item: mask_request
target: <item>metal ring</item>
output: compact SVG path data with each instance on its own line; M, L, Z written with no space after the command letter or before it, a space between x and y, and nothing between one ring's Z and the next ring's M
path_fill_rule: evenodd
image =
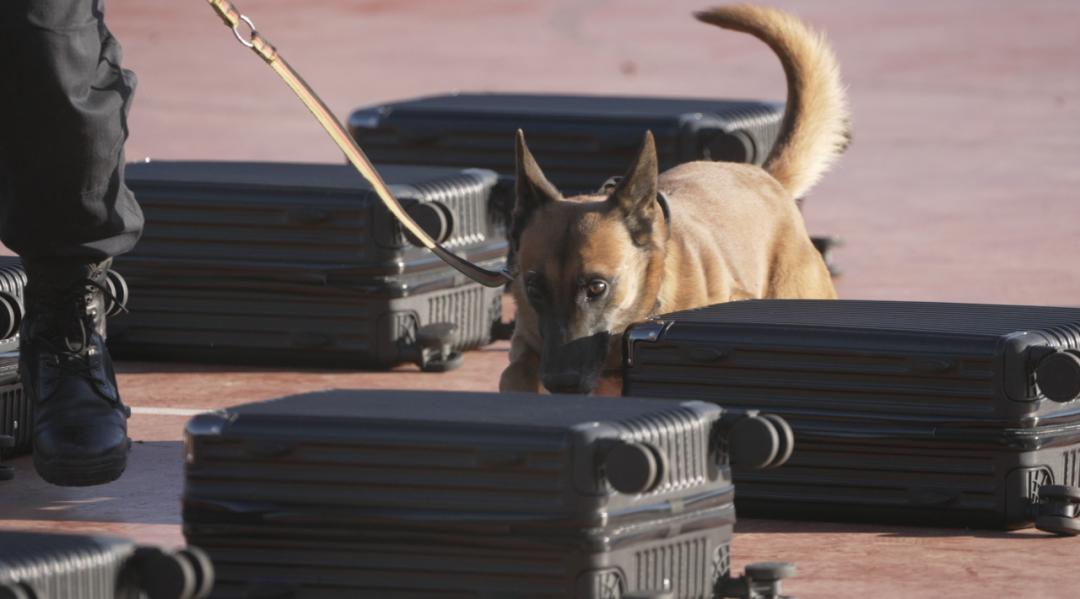
M232 27L232 29L236 38L240 43L249 48L253 48L255 44L250 41L243 38L238 29L238 25ZM240 15L239 19L248 25L251 31L251 35L250 38L253 39L256 31L254 24L246 15Z

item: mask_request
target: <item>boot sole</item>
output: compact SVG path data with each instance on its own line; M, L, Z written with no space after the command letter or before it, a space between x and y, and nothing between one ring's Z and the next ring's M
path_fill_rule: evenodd
M126 443L108 454L90 459L74 459L60 458L46 459L37 452L33 452L33 461L36 471L43 480L56 486L77 487L100 485L117 480L126 469L127 457L131 444L130 438Z

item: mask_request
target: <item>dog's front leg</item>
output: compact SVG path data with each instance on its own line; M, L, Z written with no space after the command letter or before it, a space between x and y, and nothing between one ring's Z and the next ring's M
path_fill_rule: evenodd
M500 378L499 388L500 392L521 392L540 393L544 391L540 383L539 371L540 361L539 354L535 351L519 336L515 335L511 342L510 355L510 364L503 372Z

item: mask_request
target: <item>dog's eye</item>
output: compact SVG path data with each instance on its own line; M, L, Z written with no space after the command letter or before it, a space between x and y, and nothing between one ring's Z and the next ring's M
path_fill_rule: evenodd
M599 279L594 279L587 284L586 291L588 299L593 300L598 298L607 292L608 286L607 282Z
M531 284L526 284L526 293L529 298L533 300L538 301L543 299L543 291L539 286Z
M525 280L525 291L530 300L537 301L542 301L544 297L544 293L541 276L534 272L527 273Z

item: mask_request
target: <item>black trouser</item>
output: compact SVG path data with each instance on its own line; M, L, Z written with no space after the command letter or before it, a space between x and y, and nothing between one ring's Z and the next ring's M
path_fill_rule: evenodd
M0 75L0 240L27 260L73 259L86 262L100 260L129 251L139 238L143 224L142 214L123 178L124 155L123 146L128 134L127 115L136 80L133 72L120 68L121 47L105 27L103 0L0 0L0 59L5 67Z

